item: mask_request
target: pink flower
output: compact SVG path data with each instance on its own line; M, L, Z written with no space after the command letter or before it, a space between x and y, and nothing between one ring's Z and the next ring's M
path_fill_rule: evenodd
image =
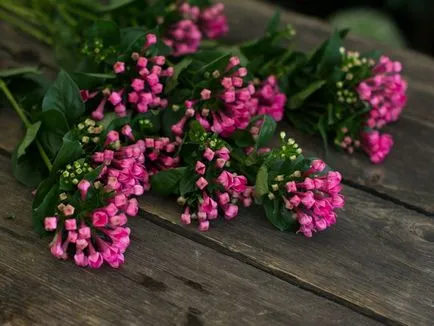
M197 180L196 184L199 189L202 190L208 185L208 183L206 179L202 177L201 177Z
M83 251L77 250L76 254L74 256L74 260L76 264L77 265L82 267L86 267L88 264L88 260L87 256L82 252Z
M208 89L203 89L201 92L201 97L203 100L207 100L210 99L211 95L211 91Z
M227 147L222 147L222 148L216 151L216 153L218 157L223 159L227 161L230 160L230 153L229 149L225 148Z
M99 252L94 251L94 253L90 254L88 257L88 263L89 267L94 268L96 269L101 267L103 263L103 257L101 253Z
M127 209L124 211L130 216L136 216L138 212L138 203L136 199L134 198L133 198L129 200L128 203Z
M287 182L285 186L286 186L286 189L288 193L296 192L297 190L296 183L293 181L289 181L291 182Z
M234 178L232 174L231 173L227 171L223 171L216 180L227 190L231 188L234 182Z
M222 193L218 195L218 200L221 205L225 205L230 202L230 197L228 193Z
M67 219L64 221L65 225L65 229L69 231L72 231L77 229L76 219Z
M145 45L146 47L157 43L157 38L155 34L147 34L146 37L146 43Z
M224 212L225 216L225 218L229 220L234 218L238 213L238 206L233 204L228 204L230 205L227 205Z
M207 159L209 161L211 161L214 157L215 154L214 151L207 147L204 152L203 157Z
M79 229L78 234L79 232L79 237L82 239L89 239L91 236L91 231L89 227L85 226L81 226Z
M113 69L116 74L119 74L124 72L125 70L125 63L123 62L117 61L119 62L117 62L113 65Z
M44 220L44 224L45 230L49 231L53 231L56 230L57 226L57 218L55 217L46 217Z
M196 173L201 174L199 175L203 175L205 174L206 168L205 164L200 161L197 161L196 164L195 169Z
M130 125L127 124L123 126L122 130L122 134L130 139L134 141L135 139L135 138L133 134L132 129Z
M207 220L203 220L205 221L201 221L199 225L199 231L204 232L208 230L209 228L209 221Z
M97 210L92 213L92 222L93 226L98 227L105 227L108 222L108 216L104 211L100 210Z
M181 222L182 224L186 224L187 225L191 223L191 216L189 212L189 207L187 207L184 212L181 216Z
M80 191L81 195L81 199L84 201L86 198L89 187L90 189L91 184L88 180L84 179L82 179L77 186Z
M122 99L121 95L117 92L112 92L108 98L108 99L111 103L114 107L115 106L121 102L122 100Z
M63 214L66 216L70 216L74 214L75 209L72 205L68 204L69 205L66 205L63 211Z

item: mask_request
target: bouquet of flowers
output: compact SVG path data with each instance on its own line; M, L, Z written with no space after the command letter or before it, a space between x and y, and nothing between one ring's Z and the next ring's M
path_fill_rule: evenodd
M120 27L125 21L98 20L84 35L79 69L73 72L60 71L56 80L49 86L31 70L10 71L5 81L0 79L0 87L26 126L26 135L13 153L13 173L19 181L34 188L33 223L39 233L51 236L50 251L58 259L73 257L76 265L99 268L104 262L117 269L124 261L124 254L130 242L129 218L138 215L138 197L149 191L174 199L180 206L180 223L197 225L199 231L208 231L219 218L229 221L238 217L240 206L261 205L267 219L280 230L292 230L309 238L336 223L338 209L344 206L340 173L332 170L320 159L304 157L301 148L283 132L276 138L276 125L286 117L297 128L322 135L350 153L359 147L367 152L375 163L382 161L393 143L390 136L378 133L381 126L397 119L405 103L406 84L399 74L401 65L382 56L379 60L345 50L341 44L342 33L336 33L311 56L287 48L281 42L295 34L291 27L279 31L276 17L272 20L264 38L229 48L224 46L207 49L199 48L202 37L213 39L226 33L228 28L221 4L212 5L207 1L166 1L147 6L140 16L155 26L135 27ZM17 76L31 81L32 92L21 98L19 91L12 95ZM134 10L130 2L122 11Z

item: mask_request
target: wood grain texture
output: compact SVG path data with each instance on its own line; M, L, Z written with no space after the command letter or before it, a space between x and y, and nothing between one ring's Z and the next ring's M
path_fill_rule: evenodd
M0 192L7 195L3 197L0 222L0 324L5 325L212 325L319 325L377 325L378 323L336 303L298 288L262 271L178 235L141 218L132 220L132 243L126 254L127 263L119 270L113 270L107 267L97 270L84 269L76 266L71 261L61 262L52 257L47 247L49 239L40 239L31 231L31 197L28 190L18 185L8 171L8 160L0 155ZM10 214L14 214L16 218L6 219Z
M376 166L371 164L367 156L361 154L350 156L331 149L326 158L319 136L311 137L295 131L291 128L285 128L288 134L292 134L301 146L307 153L325 158L332 167L342 172L345 179L403 203L422 212L434 215L434 182L431 171L432 159L434 151L434 110L434 60L424 55L408 50L384 49L383 45L349 35L347 46L362 51L377 49L384 50L387 55L402 61L409 80L409 101L400 121L385 129L392 134L395 140L395 145L391 153L384 163ZM261 36L264 31L268 21L278 7L258 1L245 0L235 1L225 0L231 32L228 36L229 41L241 41ZM307 51L318 45L330 35L332 28L319 20L282 10L281 14L283 22L292 24L298 32L296 41L299 48Z
M266 220L263 212L257 207L242 211L239 217L231 222L219 222L218 226L205 233L201 233L192 227L184 227L179 224L180 209L174 204L170 205L166 199L148 195L140 199L141 209L154 215L146 217L157 220L166 219L167 225L182 234L188 234L197 241L201 240L211 246L217 246L237 257L284 279L332 298L337 301L355 306L364 312L391 324L430 325L434 317L434 222L431 218L418 214L352 188L346 187L343 191L347 201L345 210L339 213L337 225L327 232L316 235L309 240L299 235L277 232Z

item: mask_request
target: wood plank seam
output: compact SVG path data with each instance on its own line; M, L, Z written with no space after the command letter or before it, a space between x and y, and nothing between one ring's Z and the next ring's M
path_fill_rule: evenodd
M351 302L332 293L324 291L320 288L294 276L289 275L272 266L266 266L257 262L240 252L235 251L229 247L226 247L224 243L220 243L211 239L203 237L199 234L177 224L161 218L159 216L146 211L141 208L139 210L139 216L157 225L184 237L208 247L222 254L226 255L274 276L284 281L316 295L348 308L356 312L386 325L396 325L403 326L405 324L382 315L368 308L359 306Z

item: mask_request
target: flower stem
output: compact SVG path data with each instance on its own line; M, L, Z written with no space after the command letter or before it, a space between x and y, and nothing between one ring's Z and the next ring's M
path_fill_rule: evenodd
M19 105L16 100L13 96L6 84L1 78L0 80L0 90L2 90L6 97L9 101L15 111L23 123L26 129L30 128L32 124L31 123L25 114L24 111ZM39 152L48 170L51 171L52 169L52 164L49 158L40 142L37 139L35 142Z

